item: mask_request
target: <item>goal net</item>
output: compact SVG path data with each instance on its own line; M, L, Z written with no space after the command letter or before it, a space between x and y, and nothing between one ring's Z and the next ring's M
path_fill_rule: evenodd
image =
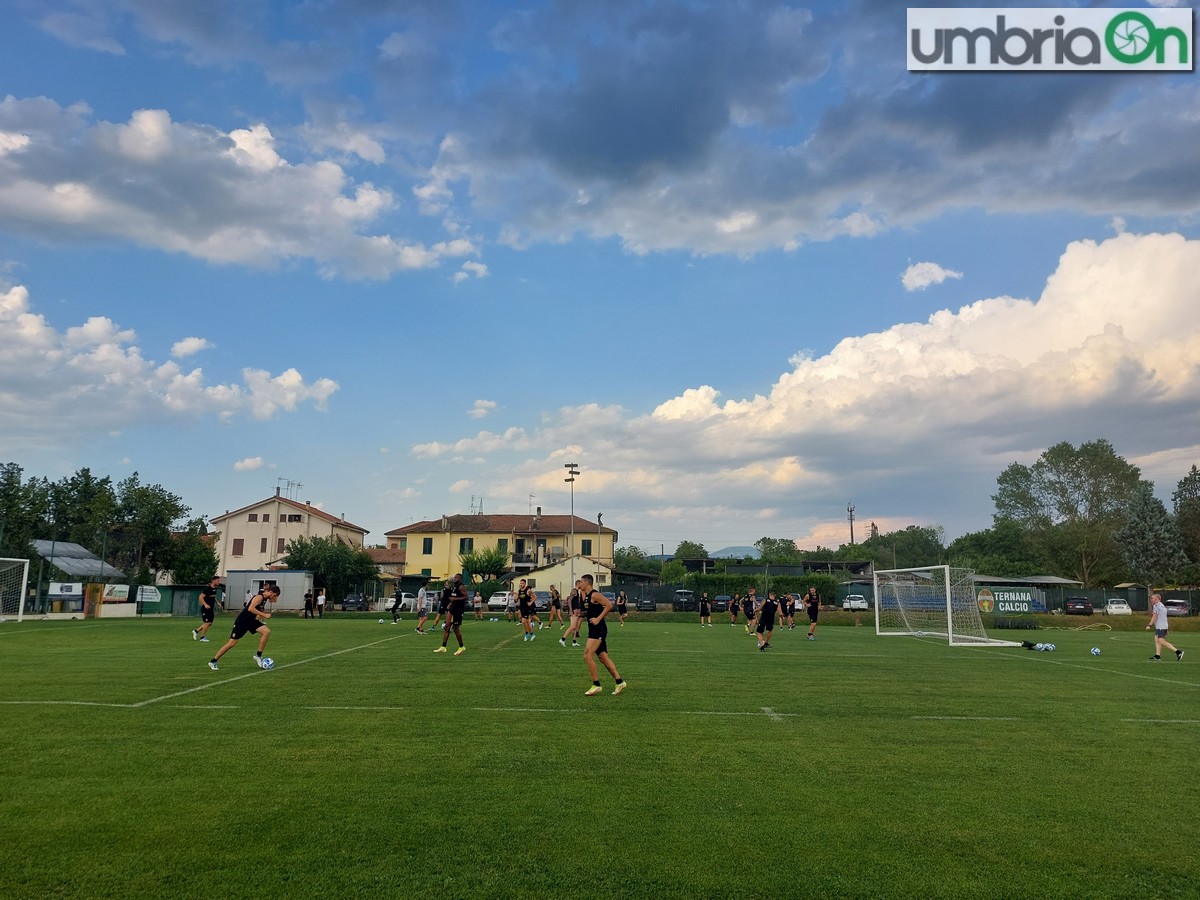
M14 618L19 622L23 617L27 592L29 561L25 559L0 558L0 619Z
M874 573L876 633L880 635L919 635L945 637L951 646L1021 646L1015 642L990 639L985 631L975 591L972 569L933 566L913 569L880 570Z

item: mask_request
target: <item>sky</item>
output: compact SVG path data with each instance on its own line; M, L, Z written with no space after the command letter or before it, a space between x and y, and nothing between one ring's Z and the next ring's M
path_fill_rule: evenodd
M997 475L1059 443L1107 439L1166 499L1200 454L1200 90L1195 73L911 73L906 70L905 7L883 2L490 2L351 0L0 0L0 459L54 480L77 470L162 484L207 518L281 492L369 529L369 545L400 525L452 513L574 512L618 530L618 543L656 553L689 539L713 550L776 536L833 548L869 530L941 525L948 539L991 526ZM572 492L563 466L579 465Z

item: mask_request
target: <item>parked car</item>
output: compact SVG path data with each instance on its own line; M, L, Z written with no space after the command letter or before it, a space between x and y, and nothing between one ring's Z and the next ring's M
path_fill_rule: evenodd
M341 606L344 611L366 611L368 608L368 599L361 594L354 593L346 596L343 600Z
M1190 611L1189 605L1186 600L1178 599L1166 599L1164 605L1168 616L1190 616Z
M550 608L550 595L548 591L533 591L536 612L548 612Z
M384 606L384 611L391 612L398 603L400 612L414 612L416 607L416 597L413 593L403 592L397 598L395 595L387 600Z
M640 612L655 612L657 608L657 604L653 596L646 596L644 595L637 598L634 602L635 609Z
M712 611L718 613L723 612L727 612L732 598L728 595L718 595L713 598Z
M865 596L858 594L850 594L845 597L842 608L847 611L869 611L869 606Z
M1069 597L1064 600L1064 613L1068 615L1084 615L1091 616L1095 612L1091 601L1086 598L1078 597Z
M1104 615L1119 615L1121 616L1132 615L1132 611L1129 605L1125 600L1117 599L1110 599L1105 602L1103 610Z
M504 612L508 607L510 602L515 603L515 596L514 592L508 591L498 591L489 597L487 603L487 610L493 612Z
M674 597L673 606L674 611L679 612L694 612L697 608L693 591L689 590L677 590Z

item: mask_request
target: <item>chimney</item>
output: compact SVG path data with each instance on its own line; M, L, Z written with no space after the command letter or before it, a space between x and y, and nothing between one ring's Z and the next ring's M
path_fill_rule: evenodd
M540 506L536 507L536 518L540 518L542 513L542 509Z
M277 485L275 489L275 497L278 498L280 497L280 486Z

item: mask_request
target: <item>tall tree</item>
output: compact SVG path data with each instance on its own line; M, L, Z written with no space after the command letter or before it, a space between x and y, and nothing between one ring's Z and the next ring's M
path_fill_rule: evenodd
M311 538L302 536L288 543L284 559L288 568L308 570L314 572L314 587L324 587L331 598L338 597L376 581L378 576L378 570L374 562L366 551L352 547L332 538L319 537Z
M1010 519L1000 519L989 529L964 535L952 542L947 552L950 564L973 569L978 573L1004 577L1018 577L1043 574L1047 571L1048 563L1044 549L1016 522Z
M1129 504L1124 525L1114 535L1130 571L1148 586L1153 587L1163 584L1189 562L1184 553L1176 524L1168 514L1165 506L1153 493L1153 484L1142 480L1137 487Z
M205 584L217 573L219 559L214 549L214 542L218 533L209 535L205 519L200 518L189 521L183 531L175 535L176 545L172 573L176 584Z
M492 546L468 553L460 554L459 559L464 573L469 573L472 579L489 580L495 580L510 570L510 556L507 551L501 549L497 546Z
M661 570L662 560L649 557L641 548L631 545L617 548L614 554L614 568L620 571L641 573L656 574Z
M1031 467L1014 462L997 478L998 490L994 496L996 521L1011 518L1047 546L1055 556L1057 569L1073 574L1088 587L1103 579L1105 572L1121 567L1122 561L1112 533L1122 524L1126 507L1140 480L1140 470L1116 454L1109 441L1100 439L1075 447L1068 442L1061 442L1047 449Z
M939 525L926 526L910 525L905 528L890 532L876 534L859 546L864 551L862 555L872 559L876 568L884 569L901 568L912 568L931 565L946 564L944 529Z
M760 551L760 559L766 564L779 565L791 565L798 564L803 558L794 540L789 538L773 538L764 536L754 543L754 547Z
M1187 475L1178 482L1177 488L1172 495L1175 515L1182 543L1182 548L1192 563L1200 565L1200 471L1194 463Z
M185 518L190 511L181 498L159 485L142 485L138 472L134 472L117 486L117 529L123 539L119 544L119 553L124 556L124 569L136 582L146 583L160 570L173 568L177 546L173 533L174 524Z
M675 551L674 557L677 559L704 559L708 558L708 552L701 543L685 540L679 543Z

